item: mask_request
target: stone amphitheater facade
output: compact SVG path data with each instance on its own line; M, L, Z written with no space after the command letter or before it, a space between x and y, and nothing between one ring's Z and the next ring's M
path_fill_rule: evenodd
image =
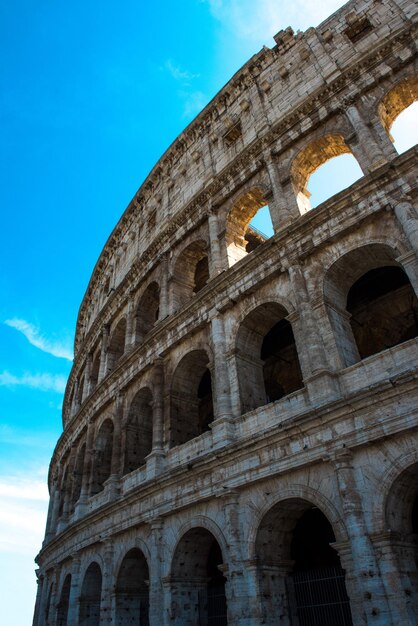
M74 359L63 406L64 431L54 451L49 474L50 504L44 543L37 558L38 592L33 626L196 626L347 626L351 625L410 626L418 624L418 375L417 344L418 293L417 147L398 155L389 135L393 120L418 97L417 4L410 0L360 0L348 3L319 26L296 34L289 28L276 34L274 48L264 48L247 62L167 150L146 179L111 234L96 265L78 315ZM353 154L364 175L352 185L311 210L307 185L310 175L328 159L344 153ZM248 225L263 205L269 208L275 234L266 239Z

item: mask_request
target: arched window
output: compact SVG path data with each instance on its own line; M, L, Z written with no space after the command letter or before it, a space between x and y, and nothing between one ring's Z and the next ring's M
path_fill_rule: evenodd
M349 147L341 135L326 135L306 146L295 158L291 167L291 175L293 187L301 215L333 195L349 186L363 174ZM310 201L312 181L315 186L315 192L314 202Z
M301 499L290 499L277 504L265 515L258 530L256 541L256 555L262 603L262 613L263 623L273 623L278 614L289 616L291 621L305 626L328 624L347 626L352 626L350 605L345 586L345 574L342 568L338 554L332 546L335 541L335 536L331 525L320 509ZM283 571L287 566L287 576Z
M418 302L407 276L395 259L392 251L388 246L375 244L355 249L343 256L329 269L325 278L324 291L328 313L343 365L346 366L417 336Z
M172 596L177 605L179 623L192 624L199 626L227 626L227 603L225 589L226 580L222 572L223 556L219 544L211 533L203 528L195 528L188 531L182 538L176 548L172 563L171 576L175 583L172 590Z
M57 626L67 626L69 603L70 592L71 586L71 575L67 574L63 584L59 601L57 608Z
M172 292L173 307L176 312L183 306L197 293L204 287L209 279L209 270L206 241L199 240L189 245L181 253L174 267Z
M273 234L273 230L271 218L267 202L261 189L256 187L242 196L235 202L230 211L227 219L226 230L226 239L228 262L230 267L247 254L255 249Z
M285 319L287 315L287 311L277 303L266 303L253 310L242 322L237 333L236 354L241 404L241 412L245 413L258 407L279 399L303 387L302 377L292 327L289 321Z
M147 333L151 331L159 316L160 290L158 285L156 282L152 282L146 289L138 304L136 316L135 341L138 343L142 342Z
M418 73L405 79L396 84L384 97L379 106L379 113L381 121L393 142L398 153L402 153L413 146L418 142Z
M111 336L109 343L107 358L107 373L110 373L116 366L118 362L124 353L125 347L126 325L126 321L123 317L118 323Z
M147 387L139 391L135 396L130 406L127 420L125 446L124 471L124 475L131 472L145 464L147 455L152 451L152 396L151 392Z
M208 366L208 356L204 350L195 350L183 357L174 372L171 391L170 441L171 447L181 444L196 437L209 430L209 425L213 420L213 409L211 376Z
M149 575L147 562L142 552L138 549L132 549L125 556L120 567L117 579L115 592L116 598L116 626L128 626L128 624L143 626L149 626Z
M112 420L106 419L101 426L96 437L94 449L94 461L93 474L91 489L91 495L94 495L103 490L105 481L110 477L112 460L113 438L113 432L114 428Z
M93 562L88 567L83 580L80 597L80 609L79 626L99 626L100 622L100 612L102 581L102 576L100 568L98 564Z

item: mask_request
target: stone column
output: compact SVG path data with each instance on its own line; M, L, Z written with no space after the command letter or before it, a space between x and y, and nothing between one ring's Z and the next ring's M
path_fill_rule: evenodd
M310 374L303 380L307 386L309 395L315 404L326 402L339 396L338 382L334 375L330 370L330 364L328 362L320 329L320 326L316 323L305 280L302 268L296 264L288 268L289 276L296 304L300 319L300 323L298 327L301 334L304 346L307 346L306 352Z
M126 328L125 341L124 352L127 353L132 350L135 344L135 325L134 323L135 319L134 300L134 296L132 292L129 295L127 313L127 319Z
M151 522L151 533L150 550L151 556L150 560L152 564L149 570L149 624L155 626L162 626L166 623L165 619L164 602L164 591L162 583L162 569L164 545L163 544L163 527L164 521L158 518Z
M228 370L226 360L225 336L223 320L219 312L216 312L211 321L211 334L214 362L212 382L214 389L214 412L215 416L212 424L213 442L214 446L226 444L233 441L235 437L235 427L233 421L231 402L231 391Z
M113 422L114 426L113 433L112 449L111 468L111 472L109 477L106 481L106 488L109 493L110 491L110 497L113 498L118 494L119 488L119 482L121 474L121 459L122 455L121 444L121 429L124 413L124 407L125 395L121 392L119 392L116 397Z
M365 175L373 171L388 161L382 149L379 145L369 127L364 121L358 108L353 104L349 102L345 104L345 113L351 124L353 129L356 134L357 143L350 145L354 155L357 159L361 168Z
M153 402L152 400L153 420L152 451L147 457L146 462L147 474L147 478L152 478L162 471L164 466L165 454L163 447L164 429L164 362L162 358L158 358L154 364L153 389Z
M87 501L90 495L92 480L92 476L94 456L94 446L95 426L93 420L89 419L87 427L86 446L83 467L81 494L76 506L76 513L77 517L83 514L86 506Z
M68 616L67 622L68 626L74 624L78 624L79 614L80 581L80 558L76 555L73 559L72 563L71 572L71 582L69 599Z
M219 239L218 218L213 208L210 208L208 212L208 226L210 245L210 273L211 279L226 269L222 264L222 259Z
M170 314L169 304L168 281L169 277L168 256L169 255L165 254L161 256L160 269L160 293L159 316L159 320L164 320Z
M82 392L82 402L89 396L90 392L91 382L92 358L92 354L90 352L87 357L86 364L85 373L84 384Z
M418 615L418 600L412 586L408 576L405 577L401 571L399 559L397 559L396 551L403 552L404 545L404 541L397 539L394 533L388 531L372 538L373 544L378 554L379 560L379 565L383 582L389 602L389 606L391 611L394 622L399 626L416 626ZM412 546L412 554L414 553L416 546ZM416 567L413 562L412 568Z
M100 626L107 626L110 624L115 624L115 616L112 609L115 608L113 600L114 592L113 594L115 584L113 570L113 563L114 551L113 544L107 539L108 542L104 548L103 559L102 586L100 608Z
M290 194L286 194L280 181L277 167L271 154L270 150L266 150L263 155L272 190L272 197L269 203L270 213L275 233L287 225L292 221L300 217L300 213L294 193Z
M228 554L223 555L225 567L224 572L227 579L226 586L226 593L228 613L228 622L237 626L253 626L255 622L250 612L250 608L247 578L247 573L244 568L242 547L243 541L240 522L240 505L238 492L230 491L225 494L221 494L224 520L224 530L228 546Z
M33 622L33 626L42 626L40 611L43 593L44 576L41 574L39 569L35 570L37 581L37 587L36 602L34 612Z
M345 523L349 537L351 546L353 571L348 574L357 582L357 590L356 597L362 598L363 624L381 626L394 626L391 616L375 553L370 538L366 524L359 489L357 485L355 471L352 464L352 453L346 449L336 453L333 460L344 516Z
M77 412L79 407L78 394L78 388L79 382L77 378L74 383L73 389L73 393L71 410L71 414L73 415Z
M99 373L98 378L98 382L102 381L106 374L107 354L108 349L109 333L109 325L105 325L103 328L102 333L101 351L100 360Z
M46 526L45 541L44 543L48 543L48 542L55 534L58 516L59 504L59 497L58 482L56 477L54 477L51 487L50 496Z
M415 254L418 255L418 218L415 210L409 201L403 200L393 199L393 204L392 204L394 212L404 234Z

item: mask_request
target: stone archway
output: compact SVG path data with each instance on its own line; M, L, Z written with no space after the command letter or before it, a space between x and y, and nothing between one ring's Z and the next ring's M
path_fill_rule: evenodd
M61 593L59 601L57 608L57 626L67 626L69 605L70 592L71 588L71 575L67 573L67 575L62 586Z
M293 498L277 503L265 514L258 529L255 546L255 556L263 625L276 626L278 615L283 626L295 625L302 626L352 626L350 605L345 586L345 574L342 568L338 554L332 545L335 541L334 531L327 518L318 507L303 499Z
M116 604L116 626L149 626L149 574L148 565L145 557L141 550L134 548L126 554L119 569L115 590Z
M170 578L172 602L172 617L175 623L184 626L227 626L227 604L225 587L226 579L223 573L224 565L222 552L219 544L212 533L202 527L197 527L186 532L178 543L173 558Z
M102 575L100 567L96 562L92 562L88 567L85 573L81 589L80 600L79 626L99 626L100 622L100 613L102 582Z

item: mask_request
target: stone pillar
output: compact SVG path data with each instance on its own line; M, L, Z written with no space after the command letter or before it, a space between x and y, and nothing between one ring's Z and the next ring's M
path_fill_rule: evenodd
M350 145L354 155L357 159L364 174L368 174L388 161L382 149L379 145L369 127L364 121L358 108L353 103L346 103L345 113L350 122L355 133L357 142Z
M129 295L127 313L127 319L126 328L125 341L124 352L127 353L133 349L135 344L135 317L134 300L134 296L132 292Z
M227 268L222 265L222 258L219 237L218 218L216 213L213 208L210 208L208 212L208 226L210 245L210 273L211 279Z
M81 493L76 508L76 512L77 516L81 515L84 512L87 500L90 495L92 481L91 477L93 469L94 453L94 446L95 426L93 420L89 419L87 427L86 445L83 469Z
M401 264L409 279L414 290L416 295L418 296L418 260L416 254L412 251L411 251L397 258L396 257L396 261Z
M106 371L107 356L109 336L109 327L110 326L106 325L103 327L102 334L101 350L98 380L99 383L104 378L107 372Z
M224 520L225 535L228 543L228 554L224 554L223 557L225 566L224 573L227 579L225 591L226 593L228 613L228 623L238 626L253 626L254 622L250 612L250 607L246 572L244 568L242 548L243 541L240 524L240 509L239 496L238 492L231 491L221 495Z
M90 390L91 385L91 381L92 359L92 355L90 352L87 357L86 364L85 373L84 384L82 392L82 402L89 396L91 389Z
M409 579L404 577L400 567L400 563L396 554L397 548L402 553L404 541L397 541L395 534L389 531L373 537L372 541L379 558L379 566L383 582L389 602L389 605L394 623L398 626L416 626L418 622L418 599Z
M152 452L147 457L146 461L147 473L147 478L152 478L162 470L164 466L165 454L163 447L164 429L164 362L162 358L158 358L154 364L153 389L153 403L152 401L153 419Z
M46 544L55 534L58 515L59 503L59 494L58 489L57 480L58 479L54 478L51 487L50 496L46 526L45 539L44 543Z
M80 558L76 555L73 559L72 563L71 572L71 582L69 599L68 616L67 622L68 626L74 624L78 624L79 614L80 581Z
M294 265L288 268L289 276L300 320L298 327L302 337L303 345L307 347L306 351L310 373L304 380L311 398L316 404L326 402L339 396L338 382L334 375L330 370L330 364L328 362L321 333L320 326L316 323L306 284L304 275L302 269L299 265Z
M72 402L71 411L71 415L73 415L77 412L79 407L78 391L78 387L79 383L77 378L74 383L73 390Z
M115 624L115 615L112 613L115 608L115 604L113 601L115 580L114 582L113 565L113 559L114 553L113 544L108 540L104 548L103 559L102 586L100 608L100 626L107 626L110 624Z
M345 523L350 541L352 556L352 564L353 570L349 573L357 583L357 590L356 597L362 598L362 622L367 625L386 626L394 626L390 613L384 586L381 578L375 553L368 532L365 520L360 493L357 485L355 471L352 464L352 453L346 449L335 454L333 461L343 510Z
M416 255L418 255L418 218L415 210L409 201L403 200L393 199L393 209L397 219L405 236Z
M291 196L286 194L280 181L277 167L269 150L266 150L263 155L272 190L272 197L269 202L270 213L275 233L287 225L292 221L301 216L294 192Z
M111 470L110 476L105 482L107 491L110 492L110 497L113 498L118 494L119 488L119 482L121 474L121 460L122 456L121 443L121 429L124 412L124 405L125 397L123 393L119 392L116 398L115 404L113 424L114 424L112 447Z
M211 320L211 334L214 365L212 375L212 380L214 391L214 412L215 416L212 424L213 442L214 446L226 444L233 441L235 437L235 427L233 421L231 402L231 391L228 370L226 360L225 336L223 320L219 312L216 312L214 316Z
M149 624L155 626L162 626L166 623L165 619L164 602L164 591L162 583L162 569L164 545L163 544L163 525L164 521L161 519L156 519L151 522L151 533L150 550L151 556L150 560L152 564L149 570Z
M43 591L44 576L40 574L40 570L38 569L35 571L37 580L37 590L33 621L33 626L42 626L40 615L40 611L42 599Z
M164 254L161 259L160 266L160 294L159 317L160 320L164 320L170 313L169 306L168 280L169 276L168 255Z

